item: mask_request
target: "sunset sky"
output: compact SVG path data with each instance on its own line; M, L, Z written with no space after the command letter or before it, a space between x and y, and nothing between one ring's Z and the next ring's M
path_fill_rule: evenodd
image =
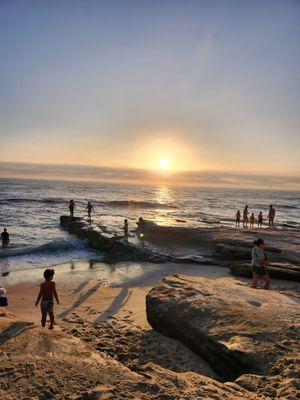
M0 161L54 164L75 164L134 170L168 170L172 172L209 171L296 177L300 171L300 100L300 2L296 0L226 0L126 0L94 1L90 0L32 1L1 0L0 8Z

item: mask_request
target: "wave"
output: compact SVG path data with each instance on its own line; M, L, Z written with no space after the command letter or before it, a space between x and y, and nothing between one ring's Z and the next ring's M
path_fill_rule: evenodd
M72 250L76 250L85 249L87 246L87 242L77 239L73 239L69 240L54 240L50 242L41 245L30 247L19 247L17 248L9 247L6 249L0 249L0 259L10 257L14 257L30 255L39 254L52 254L66 252Z
M97 202L100 204L104 206L117 207L127 207L144 208L161 209L165 209L176 208L176 206L174 206L157 202L153 202L134 200L117 200L113 201L109 201Z
M23 198L3 198L5 199L0 199L0 204L19 203L17 204L24 203L32 203L51 204L57 204L66 203L66 201L62 199L49 199L43 198L45 199Z

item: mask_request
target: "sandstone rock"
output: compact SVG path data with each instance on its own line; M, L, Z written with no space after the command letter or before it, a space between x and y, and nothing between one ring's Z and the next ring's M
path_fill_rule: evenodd
M272 263L272 265L268 266L267 269L272 279L277 279L288 280L298 282L300 282L300 267L295 265L283 263ZM252 269L250 263L243 263L241 264L232 264L230 267L231 274L237 276L247 277L252 278Z
M296 333L299 328L299 307L292 299L279 293L268 291L258 290L223 279L217 281L201 278L194 278L181 275L174 275L165 278L156 285L148 294L146 298L146 306L148 322L155 330L172 338L180 340L192 350L208 361L217 374L224 380L234 380L241 376L256 374L259 381L265 379L266 383L261 382L260 388L266 388L268 380L266 377L272 374L272 369L280 356L286 357L297 354L298 345ZM283 373L283 369L277 371L277 375ZM279 377L277 384L281 385ZM289 346L283 345L287 341Z

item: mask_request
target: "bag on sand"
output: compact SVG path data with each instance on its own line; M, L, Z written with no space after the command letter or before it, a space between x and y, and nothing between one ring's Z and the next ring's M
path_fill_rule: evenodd
M8 304L7 297L0 297L0 307L8 306Z

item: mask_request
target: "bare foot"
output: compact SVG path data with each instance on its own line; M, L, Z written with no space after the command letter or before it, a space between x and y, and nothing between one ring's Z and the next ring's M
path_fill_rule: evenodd
M52 323L49 327L49 330L53 330L54 328Z

